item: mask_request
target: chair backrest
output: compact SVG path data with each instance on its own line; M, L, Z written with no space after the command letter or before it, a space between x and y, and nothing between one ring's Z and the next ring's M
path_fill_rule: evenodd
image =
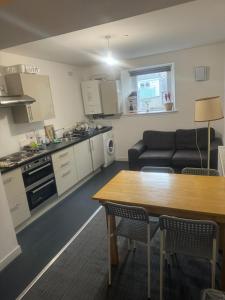
M180 232L184 234L193 234L198 237L201 238L207 239L207 238L211 240L217 238L218 234L218 226L215 222L206 220L198 220L186 219L175 217L162 215L159 219L159 225L161 230Z
M141 168L141 171L144 172L150 172L165 173L174 173L174 172L173 168L169 167L161 167L149 166L145 166Z
M106 211L106 215L111 215L125 218L144 222L149 223L149 217L147 212L144 208L136 206L131 206L123 205L109 202L105 202L104 205Z
M182 169L182 174L196 175L211 176L219 176L219 172L218 171L214 169L200 168L191 168L187 167Z

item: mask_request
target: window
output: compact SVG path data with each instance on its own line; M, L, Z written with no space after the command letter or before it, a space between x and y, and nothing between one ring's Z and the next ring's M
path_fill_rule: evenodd
M175 109L174 84L174 79L173 64L169 64L167 65L155 66L146 68L131 70L128 71L128 75L130 83L129 86L130 86L128 98L128 104L127 109L130 113L134 112L139 113L143 113L160 112L168 110L166 103L174 103L168 106L174 110Z

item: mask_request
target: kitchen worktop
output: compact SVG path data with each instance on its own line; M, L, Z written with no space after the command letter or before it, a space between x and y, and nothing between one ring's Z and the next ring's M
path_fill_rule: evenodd
M51 154L58 151L68 147L72 146L90 138L99 134L104 133L113 129L112 128L111 126L104 126L106 127L102 127L102 129L96 129L88 134L82 137L80 137L72 138L66 141L63 141L59 143L52 143L45 147L47 148L39 154L34 157L31 157L31 159L29 159L21 163L19 163L10 167L4 168L0 168L0 171L2 174L17 168L34 160L41 157L42 156L44 156L48 154Z

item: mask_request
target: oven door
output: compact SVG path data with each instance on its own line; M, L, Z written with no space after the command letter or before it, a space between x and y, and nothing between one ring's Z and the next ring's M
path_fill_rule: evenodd
M55 178L53 177L54 178L49 179L32 189L28 191L27 190L27 195L29 207L31 210L46 200L52 196L57 193L56 186Z
M53 174L53 167L51 161L48 162L40 166L35 168L35 169L27 171L23 173L23 178L25 187L26 187L30 186L36 182L37 182L41 179L48 176L48 175Z

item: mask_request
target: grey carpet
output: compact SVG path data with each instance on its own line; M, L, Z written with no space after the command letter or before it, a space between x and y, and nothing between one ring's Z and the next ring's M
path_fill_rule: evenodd
M147 298L147 287L146 276L147 272L146 257L146 247L138 243L136 252L127 253L127 243L122 239L119 240L120 257L120 263L119 267L113 269L113 276L112 287L107 288L107 258L106 227L104 211L103 208L80 234L38 281L24 297L25 300L83 300L123 300L141 300ZM178 257L178 261L174 262L165 268L165 299L175 300L200 299L200 290L210 286L210 268L208 264L203 261L189 259L191 258ZM151 269L152 277L151 284L152 300L159 299L159 235L158 232L152 241L152 258Z

